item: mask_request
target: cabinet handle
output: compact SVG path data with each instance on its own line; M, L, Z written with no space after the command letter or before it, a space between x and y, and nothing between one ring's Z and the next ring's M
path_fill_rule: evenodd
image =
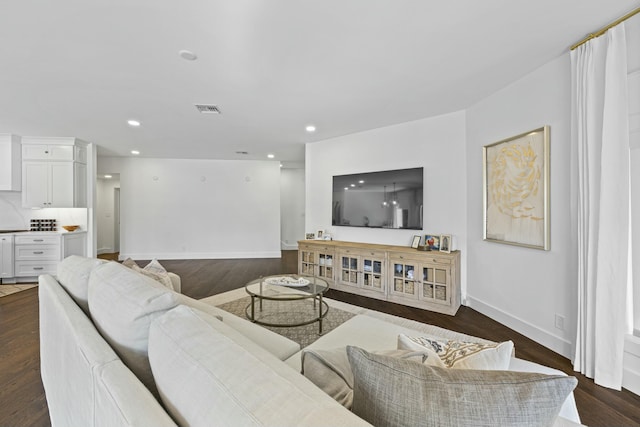
M45 268L43 267L33 267L33 270L42 270Z
M34 251L33 254L39 255L37 254L42 254L45 252L41 251Z
M33 242L42 242L45 240L43 239L33 239Z

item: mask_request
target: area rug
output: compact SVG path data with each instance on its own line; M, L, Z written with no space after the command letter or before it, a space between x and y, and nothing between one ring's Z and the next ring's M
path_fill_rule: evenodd
M37 286L37 284L0 284L0 297L3 297L9 295L29 289L33 288Z
M265 312L269 314L262 319L270 323L283 323L292 324L301 323L310 318L309 313L313 313L312 300L302 300L300 301L265 301ZM279 327L263 326L267 329L286 337L298 343L303 348L309 345L320 337L318 323L315 322L307 325L292 327ZM355 314L332 307L328 311L322 325L323 333L327 333L346 321L355 316ZM219 305L218 307L233 314L246 319L246 309L250 303L251 298L249 296L242 298ZM267 310L266 304L270 304Z
M493 343L491 341L448 330L437 326L423 323L376 311L353 305L328 298L322 298L329 306L329 312L327 317L332 316L323 329L325 334L343 322L356 315L365 315L430 335L450 339L465 341L471 341L483 343ZM249 298L244 288L234 290L202 299L200 301L223 309L227 306L228 311L246 319L245 312L246 307L249 302ZM305 347L319 338L317 324L307 325L309 335L301 342L301 348ZM286 333L291 333L290 328L273 328L273 332L289 337ZM302 335L301 329L294 334ZM295 338L289 338L297 342Z

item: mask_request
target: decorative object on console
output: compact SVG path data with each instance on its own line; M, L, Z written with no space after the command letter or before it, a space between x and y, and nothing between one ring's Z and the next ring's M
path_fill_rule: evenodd
M545 250L550 250L549 205L549 125L544 127L509 138L483 147L483 206L484 210L483 233L484 240Z
M428 246L429 250L439 251L440 247L440 235L436 235L428 234L426 235L425 236L425 245Z
M415 249L418 249L419 245L420 245L421 237L420 235L415 235L412 240L411 247Z
M314 240L315 238L315 233L306 233L305 238L307 240Z
M450 235L446 235L446 234L440 236L440 252L450 253L451 252L452 240L452 236Z
M57 224L57 219L30 219L30 231L56 231L57 227L56 222Z
M316 238L322 240L323 239L323 235L324 231L322 230L317 230L316 236L318 237Z
M72 232L76 230L81 227L78 225L63 225L62 228L69 232Z

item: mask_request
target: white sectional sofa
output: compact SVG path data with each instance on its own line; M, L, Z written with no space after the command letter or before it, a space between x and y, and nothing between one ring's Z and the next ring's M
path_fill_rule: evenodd
M148 278L117 263L72 256L60 263L57 278L46 274L39 278L41 373L53 426L270 426L361 426L371 425L338 403L300 373L300 348L297 343L212 306L177 293ZM356 316L316 341L311 347L317 349L354 345L369 350L395 348L398 333L420 333L414 330L365 316ZM572 392L565 402L554 425L580 425ZM513 370L565 375L554 370L514 358L511 365Z

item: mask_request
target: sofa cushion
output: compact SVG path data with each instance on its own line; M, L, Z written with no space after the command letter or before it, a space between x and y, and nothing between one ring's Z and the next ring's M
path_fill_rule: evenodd
M351 408L353 399L353 375L345 347L325 350L317 349L303 349L302 354L302 373L317 386L339 403L349 409ZM430 356L423 352L418 352L407 350L395 350L379 351L374 353L409 360L417 363L432 364L434 359L437 363L442 363L437 355Z
M149 339L149 358L162 401L178 424L193 426L327 426L362 426L368 424L337 403L297 372L226 324L207 314L190 307L179 306L153 322Z
M403 334L398 334L398 349L418 351L425 351L432 355L437 355L443 362L440 367L463 369L506 370L509 368L510 361L514 346L512 341L508 341L501 343L493 343L487 344L454 340L437 339L437 338L424 336L414 337Z
M354 391L353 412L374 425L420 426L549 426L553 424L565 399L578 383L574 377L503 371L448 369L422 365L403 360L369 353L361 349L349 346L347 352L354 374Z
M92 318L98 330L114 349L124 362L149 389L152 393L157 394L148 359L148 341L149 327L153 319L179 304L179 295L168 289L154 280L141 275L113 261L99 266L92 271L89 281L89 307Z
M88 284L91 271L97 266L107 262L103 260L83 257L75 255L71 255L60 262L57 268L57 280L65 290L82 309L87 314L89 313L88 300Z

